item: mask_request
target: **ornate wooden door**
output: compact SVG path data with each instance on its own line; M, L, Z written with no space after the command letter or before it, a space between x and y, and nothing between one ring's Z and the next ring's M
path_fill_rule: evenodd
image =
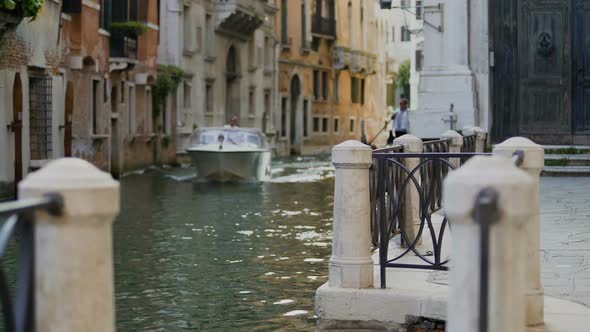
M573 123L574 135L590 135L590 0L574 0L573 23L573 102Z
M519 38L519 107L518 131L520 135L528 136L539 143L570 144L572 140L572 96L571 16L571 1L555 0L521 0L519 8Z

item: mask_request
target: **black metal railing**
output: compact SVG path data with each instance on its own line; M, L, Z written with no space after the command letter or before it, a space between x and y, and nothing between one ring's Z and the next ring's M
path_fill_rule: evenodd
M440 270L448 270L448 258L443 257L443 239L449 225L445 216L439 215L440 223L433 222L433 215L442 208L442 192L443 182L448 173L456 167L449 160L453 158L461 158L489 154L473 153L448 153L449 140L438 140L424 143L424 150L435 152L407 153L377 150L373 154L374 162L371 180L371 228L380 230L378 235L372 233L373 246L379 249L381 280L381 287L386 288L386 267ZM389 257L390 242L397 236L400 245L393 257ZM418 206L408 211L405 202L410 196ZM404 218L409 220L413 209L417 211L417 223L404 221ZM421 246L422 236L426 233L429 238L430 244ZM418 164L412 168L408 167L407 159L415 159ZM420 260L417 262L405 259L411 253ZM414 229L406 229L410 224Z
M477 136L478 135L474 134L472 135L464 136L463 139L463 144L461 148L461 152L476 152L476 142ZM461 159L461 164L464 164L469 158L470 157L465 157Z
M110 56L113 58L119 58L138 59L138 44L137 37L131 36L126 35L121 33L112 33L110 40Z
M318 16L314 16L312 19L312 33L317 34L330 36L335 37L336 35L336 24L335 19Z
M54 216L61 215L63 207L63 200L60 194L51 194L39 199L20 200L0 204L0 219L3 223L0 229L0 303L2 310L5 332L31 332L35 330L34 313L34 265L35 260L34 253L34 237L35 217L37 212L44 211ZM14 239L18 247L16 255L16 285L14 294L12 293L9 280L5 270L7 266L6 262L7 252L12 239Z
M394 213L402 203L402 198L397 196L400 190L396 186L403 182L403 174L400 168L384 168L385 173L381 175L383 159L374 157L372 166L370 169L370 182L369 180L370 192L371 220L371 237L373 250L378 249L380 241L380 225L386 221L381 221L381 215L379 212L378 199L382 196L385 200L385 210L383 218L395 224L391 227L392 231L387 237L387 241L398 233L399 226L399 220L402 216L403 210L398 213ZM403 145L397 145L391 147L375 150L373 154L384 153L403 153ZM385 185L378 185L378 180L385 181Z

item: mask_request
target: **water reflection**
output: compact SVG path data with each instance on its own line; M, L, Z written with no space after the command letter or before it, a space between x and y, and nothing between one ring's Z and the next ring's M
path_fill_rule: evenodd
M222 184L194 183L194 169L151 169L142 174L129 175L122 180L123 210L114 227L115 237L116 291L118 329L122 331L179 331L183 330L224 331L315 330L313 303L315 289L327 280L327 259L330 254L332 210L333 170L326 158L302 158L275 161L272 180L259 184Z

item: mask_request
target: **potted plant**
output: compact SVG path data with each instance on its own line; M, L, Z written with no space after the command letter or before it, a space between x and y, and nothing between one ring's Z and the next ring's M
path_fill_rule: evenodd
M142 22L132 21L127 21L125 22L113 22L111 25L111 30L113 33L128 37L135 38L139 37L147 32L148 28L146 24Z

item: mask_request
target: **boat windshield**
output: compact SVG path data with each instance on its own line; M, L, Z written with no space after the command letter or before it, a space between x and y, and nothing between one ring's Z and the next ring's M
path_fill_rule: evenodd
M233 128L205 128L203 129L198 129L194 132L192 140L192 145L205 145L222 143L223 144L231 144L244 147L265 148L266 146L266 141L264 136L260 131L255 129Z

